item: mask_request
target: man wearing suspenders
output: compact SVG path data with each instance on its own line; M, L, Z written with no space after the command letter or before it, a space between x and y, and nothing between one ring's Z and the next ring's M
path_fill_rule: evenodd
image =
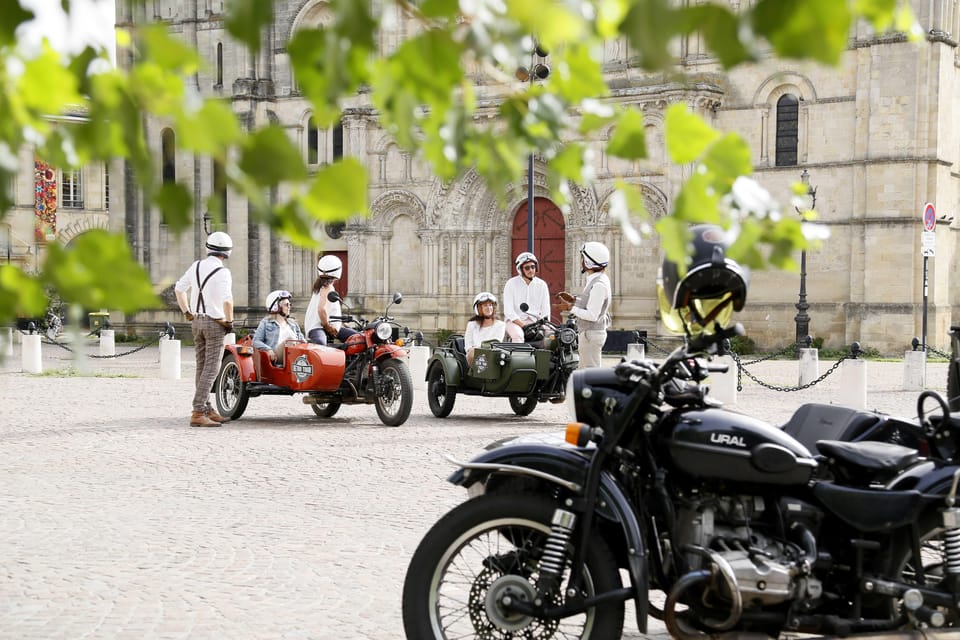
M193 263L175 285L175 293L180 309L191 323L195 346L196 366L195 390L190 425L194 427L217 427L227 420L216 412L210 404L209 396L221 363L224 336L232 330L233 316L232 278L229 269L222 264L230 255L232 248L232 239L226 233L218 231L209 235L206 242L207 257Z

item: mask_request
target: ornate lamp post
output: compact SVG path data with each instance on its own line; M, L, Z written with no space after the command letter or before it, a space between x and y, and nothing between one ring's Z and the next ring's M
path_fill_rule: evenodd
M801 254L799 299L796 305L798 312L795 317L796 331L796 343L798 351L805 342L809 333L809 316L807 312L809 308L806 298L806 250L802 249ZM801 182L807 187L806 194L808 201L804 209L796 208L803 220L806 212L815 209L817 189L810 184L810 177L808 171L804 169L801 175Z
M545 80L550 74L550 69L547 63L548 52L544 47L534 41L531 53L531 62L529 68L523 67L518 68L515 75L522 82L530 81L531 85L538 80ZM528 220L527 251L534 252L534 153L529 153L528 158Z

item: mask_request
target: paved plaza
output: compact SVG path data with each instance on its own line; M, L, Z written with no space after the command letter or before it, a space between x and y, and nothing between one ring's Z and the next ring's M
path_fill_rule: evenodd
M3 461L0 467L0 638L22 640L43 638L396 640L402 638L400 589L409 558L423 533L466 494L444 481L453 468L443 454L466 460L492 440L511 435L561 429L567 417L561 405L540 405L529 418L514 417L506 400L459 397L450 419L435 420L419 390L408 423L396 428L382 426L372 406L344 407L335 418L320 420L297 396L252 398L244 418L216 430L187 427L194 376L193 351L182 349L181 380L162 380L156 345L117 359L79 359L53 345L43 345L44 375L22 374L19 344L0 364L0 437ZM773 392L746 378L734 408L781 424L799 404L810 401L841 402L845 394L833 375L809 391ZM903 362L868 363L868 407L911 417L917 393L902 391ZM778 386L797 385L796 361L762 362L749 369L761 379ZM946 363L928 364L927 388L945 390ZM662 625L653 625L651 637L665 638ZM643 638L628 625L626 638ZM118 354L133 347L117 344Z

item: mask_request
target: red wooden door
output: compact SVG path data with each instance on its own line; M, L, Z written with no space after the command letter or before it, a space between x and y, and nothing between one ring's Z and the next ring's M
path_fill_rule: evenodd
M565 289L565 222L561 210L547 198L534 198L534 241L533 252L538 258L540 265L538 276L546 282L551 294L551 303L556 293ZM528 222L529 214L526 200L518 208L515 214L512 231L512 245L510 270L512 275L517 275L513 261L519 253L527 250L528 236ZM551 319L555 322L560 322L560 315L554 308Z

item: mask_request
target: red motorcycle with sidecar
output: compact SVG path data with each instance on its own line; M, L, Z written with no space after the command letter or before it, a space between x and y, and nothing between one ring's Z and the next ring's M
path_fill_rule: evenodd
M340 318L346 322L353 322L360 330L343 344L323 345L294 340L285 341L283 364L278 366L271 362L268 354L254 347L251 335L245 336L237 344L225 345L221 367L214 385L214 390L218 413L234 420L242 417L250 398L265 395L282 395L305 394L303 402L310 405L317 416L326 418L334 416L343 404L374 404L379 418L386 426L399 426L409 418L413 399L412 379L407 363L408 353L399 337L399 326L385 314L371 322L346 316ZM402 295L396 292L387 308L402 301Z

